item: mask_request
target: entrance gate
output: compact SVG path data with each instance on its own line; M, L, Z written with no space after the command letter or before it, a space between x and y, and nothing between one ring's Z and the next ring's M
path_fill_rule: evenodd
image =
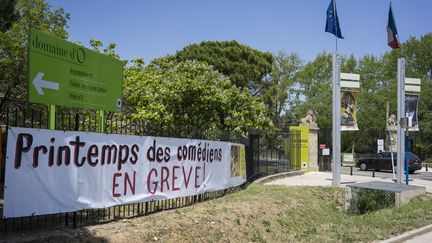
M265 134L254 130L249 132L248 144L246 144L247 170L247 177L249 181L262 177L274 174L285 172L302 170L301 160L302 162L301 143L298 142L301 140L301 132L296 130L283 132L276 134Z

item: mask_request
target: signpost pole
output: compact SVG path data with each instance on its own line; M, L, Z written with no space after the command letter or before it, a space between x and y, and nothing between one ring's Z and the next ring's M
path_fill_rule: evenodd
M3 156L2 152L3 148L2 142L3 136L2 138L3 134L2 128L0 125L0 178L3 179L4 174L1 172L5 171L3 170L4 164Z
M406 129L405 143L406 147L405 154L405 165L406 185L408 185L409 181L409 173L408 156L408 129Z
M49 111L48 129L53 130L57 129L56 128L56 109L55 105L48 105Z
M405 116L405 58L398 58L398 65L397 88L397 95L398 93L397 100L397 120L398 118L397 127L397 183L401 185L403 181L403 177L405 154L405 138L404 131L401 125L401 121Z
M105 122L106 124L105 116L105 112L104 110L100 110L98 111L99 117L99 132L104 133L105 131Z
M341 124L340 114L340 56L336 51L333 55L333 74L332 78L333 84L333 91L332 89L333 94L332 99L333 97L332 106L333 104L332 111L332 124L333 136L332 140L333 164L332 172L333 170L333 175L332 186L340 186L341 182L341 162L340 139L340 122Z

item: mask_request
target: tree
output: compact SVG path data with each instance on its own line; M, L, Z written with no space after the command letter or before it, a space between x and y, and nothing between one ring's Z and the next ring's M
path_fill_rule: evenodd
M68 34L65 29L69 18L69 14L65 13L63 9L52 10L51 7L42 0L19 0L16 6L17 11L21 17L20 21L13 23L8 31L4 32L0 32L0 70L2 70L0 73L0 116L4 112L7 104L17 99L21 101L27 97L26 93L27 75L28 66L27 59L27 44L28 26L32 27L61 38L66 38ZM18 102L14 105L19 105L23 102Z
M11 26L14 21L18 20L18 14L15 9L17 2L16 0L0 0L0 32L4 32L8 30Z
M229 79L202 62L187 60L183 62L177 62L174 57L169 56L164 58L155 60L147 66L143 66L141 62L136 62L125 70L124 96L127 108L126 112L138 124L142 134L155 134L159 135L188 137L198 133L208 138L215 138L220 137L223 131L239 134L246 134L247 128L271 128L271 123L264 114L265 110L257 98L251 97L247 91L243 91L238 89L230 83ZM161 135L159 131L165 131Z
M389 88L393 88L390 81L384 77L383 67L383 63L381 59L374 56L370 56L366 55L355 64L353 60L348 59L347 63L351 68L345 67L349 70L343 71L361 74L360 75L360 84L357 109L357 120L359 128L359 131L353 132L342 132L342 151L351 152L351 149L355 148L355 153L372 153L376 151L376 139L381 138L385 138L386 104L391 96L389 96L390 92Z
M187 60L192 60L203 61L210 65L215 69L227 76L235 86L242 89L247 88L253 96L261 94L268 84L267 79L272 70L273 55L267 52L262 52L240 44L236 41L232 41L224 41L220 42L214 41L201 42L200 44L194 44L187 46L176 53L175 58L179 62Z
M297 54L293 53L288 54L284 52L280 52L274 57L273 68L271 78L268 88L264 90L263 99L266 106L268 115L272 120L276 127L281 128L292 120L290 116L285 116L285 121L283 121L283 116L287 111L289 115L291 113L288 110L292 110L296 107L294 101L298 98L296 90L295 82L300 71L301 71L303 62Z
M298 100L296 102L296 108L293 115L295 121L299 121L301 117L305 116L308 110L312 110L316 113L317 121L320 127L331 127L332 102L331 87L332 63L331 53L321 53L316 57L314 61L310 62L305 65L303 70L299 73L297 83L298 81L300 95Z
M407 59L407 69L409 70L409 74L414 75L425 80L432 80L432 33L427 33L418 40L414 37L410 37L410 39L403 43L401 51L403 56Z
M402 56L406 58L406 77L419 78L422 80L419 104L419 130L421 131L411 135L417 136L416 143L416 152L424 158L427 157L432 157L432 101L432 33L428 33L418 39L412 37L404 43L402 45L400 52Z

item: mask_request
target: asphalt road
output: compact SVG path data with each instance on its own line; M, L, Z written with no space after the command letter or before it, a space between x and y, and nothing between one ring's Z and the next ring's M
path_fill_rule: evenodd
M413 174L409 174L409 178L415 179L419 179L432 181L432 168L428 168L427 172L425 171L425 167L422 168L424 169L417 171L416 170ZM352 170L353 175L368 176L372 177L373 173L373 171L361 171L359 168L353 167ZM393 178L393 176L392 171L376 171L375 173L375 177L382 178ZM350 167L342 167L342 172L340 173L348 175L350 174Z

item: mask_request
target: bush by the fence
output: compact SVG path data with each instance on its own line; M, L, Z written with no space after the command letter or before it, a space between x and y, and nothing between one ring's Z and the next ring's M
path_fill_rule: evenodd
M368 189L363 189L358 191L358 192L355 204L357 205L356 209L351 210L351 213L363 214L369 212L382 209L396 205L395 204L395 197L394 193L388 191Z

